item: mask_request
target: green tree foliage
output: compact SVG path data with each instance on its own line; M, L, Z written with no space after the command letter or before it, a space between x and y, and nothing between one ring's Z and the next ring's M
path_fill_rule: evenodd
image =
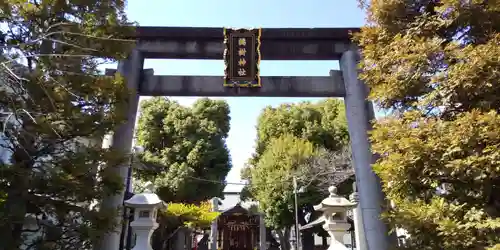
M259 117L257 129L258 135L256 152L247 167L242 170L242 178L249 180L249 186L244 188L242 194L243 198L251 197L259 201L262 208L266 215L266 224L280 233L282 247L288 249L289 227L294 224L294 204L292 178L296 175L299 186L304 188L303 193L299 194L299 224L306 225L305 214L313 212L312 206L319 202L323 197L325 183L332 183L336 177L333 172L334 166L325 166L325 161L332 164L338 163L337 158L347 159L338 156L333 157L331 153L343 149L347 143L348 137L344 106L340 100L329 99L316 103L306 102L292 105L286 104L275 108L267 107ZM303 242L313 242L312 234L308 239L304 233Z
M373 0L366 5L369 23L356 38L363 50L362 67L364 71L362 77L371 89L370 97L384 108L392 109L394 114L376 125L372 137L374 150L382 156L375 167L377 174L381 177L386 194L397 206L385 216L391 224L408 230L410 237L404 249L438 250L487 249L499 243L500 187L499 134L500 82L500 3L496 1L462 1L458 0L434 1Z
M256 152L252 159L251 163L257 162L261 154L265 151L270 140L277 138L285 134L290 134L296 137L305 139L313 143L314 145L323 147L328 150L338 150L347 142L348 138L347 126L345 114L345 109L342 101L335 99L328 99L316 103L304 102L297 104L283 104L276 108L268 107L262 112L258 119L257 132L257 141Z
M210 227L211 223L215 220L220 213L212 211L212 207L210 202L205 201L198 205L181 203L169 203L166 210L164 210L162 215L164 219L171 220L176 220L176 223L169 223L169 225L176 224L179 226L185 226L191 228L197 228L204 229Z
M220 196L224 187L223 182L231 167L228 149L225 144L229 129L229 107L225 101L211 100L207 98L197 100L191 108L182 106L176 102L159 97L142 102L137 135L138 144L145 148L145 152L142 156L142 160L148 165L153 166L153 170L148 169L138 172L141 179L153 181L158 188L157 192L164 201L194 203L209 199L215 196Z
M266 150L255 167L251 170L251 179L250 190L254 195L255 199L258 200L261 207L266 214L266 223L274 228L279 229L289 226L293 224L294 218L293 206L289 206L293 203L293 190L292 179L299 167L315 154L314 145L306 140L297 138L290 135L286 135L271 140L268 146L268 150Z
M353 170L351 166L350 157L343 154L349 150L343 150L339 152L333 152L317 148L309 141L289 135L285 135L271 140L265 152L260 158L258 163L252 168L247 177L251 181L245 190L250 193L254 199L259 201L260 208L264 211L267 225L279 231L281 245L288 250L288 237L290 226L294 225L295 221L294 194L293 179L295 175L300 190L298 194L299 224L304 225L309 222L304 218L307 213L314 213L313 206L319 203L327 193L327 188L332 185L338 185L343 194L348 194L352 183L349 179L353 176ZM314 244L312 234L303 233L303 244L309 246Z
M153 233L152 242L153 249L164 249L170 240L174 240L176 233L185 233L182 229L197 230L206 230L217 217L221 213L212 211L212 206L209 201L205 201L198 204L174 203L168 203L167 208L159 211L158 220L161 226Z
M500 224L498 205L494 200L498 195L498 176L500 134L495 131L500 123L500 118L495 112L487 113L474 111L461 114L452 121L443 121L443 119L422 117L417 113L409 113L400 119L392 119L378 125L372 137L375 141L374 150L388 154L376 166L377 172L384 182L389 198L394 201L397 207L388 217L392 223L407 229L411 236L410 245L416 249L436 249L435 244L441 249L476 249L477 246L486 247L498 242L497 228ZM391 142L385 142L386 138L390 138ZM419 128L414 128L416 122Z
M260 207L265 213L266 224L272 228L278 230L280 237L280 243L283 249L289 249L289 244L288 239L290 235L290 226L294 224L295 213L294 212L294 197L292 180L294 175L298 172L300 167L311 157L315 155L314 145L306 140L297 138L291 135L284 135L270 141L266 151L262 154L258 162L251 170L251 181L248 189L259 203ZM318 197L316 190L310 190L307 194L302 195L300 200L301 204L311 202L307 197L314 199Z
M242 169L241 177L252 182L251 173L252 169L257 166L260 158L267 148L271 140L275 139L287 134L295 137L304 139L310 142L316 147L321 147L328 151L335 151L343 149L348 141L348 135L344 104L340 100L334 99L328 99L316 103L304 102L297 104L283 104L276 108L268 107L264 109L258 119L257 132L256 152L250 160L248 165ZM252 193L245 187L242 192L243 198L252 197Z
M0 229L2 233L0 249L12 250L27 247L34 249L90 249L92 242L112 225L115 211L97 211L90 206L92 202L121 189L121 181L107 171L123 160L120 153L101 149L99 140L123 120L128 93L121 77L102 77L97 67L104 59L124 58L133 43L120 39L134 30L122 26L128 24L124 12L124 1L31 1L5 0L0 2L0 55L0 110L5 114L2 127L3 152L8 152L11 156L1 162L0 192L2 196L0 206ZM23 236L34 228L22 228L26 218L32 217L35 230L45 233L32 241L24 241ZM106 165L99 169L98 165Z

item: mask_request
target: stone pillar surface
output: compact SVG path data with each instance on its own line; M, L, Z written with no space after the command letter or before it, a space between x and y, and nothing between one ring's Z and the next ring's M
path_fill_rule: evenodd
M346 90L345 103L352 150L352 155L358 187L359 199L359 209L361 214L363 227L367 243L366 250L383 250L388 249L389 243L387 226L380 218L384 202L384 197L379 179L373 171L371 166L373 162L374 158L370 148L369 140L367 131L371 128L369 119L372 114L368 109L370 104L367 100L368 90L364 83L358 79L358 70L357 66L359 59L359 55L356 51L348 50L341 56L340 65Z
M359 206L357 206L357 207L353 209L353 220L354 222L355 234L356 250L366 250L366 239L364 233L364 232L362 216ZM355 181L353 184L353 192L350 197L351 202L353 202L359 204L359 196L357 190L357 184Z
M155 226L135 224L135 222L132 222L132 227L136 235L136 243L132 250L153 250L153 249L150 244L152 235L154 231L158 226L157 223Z
M328 250L348 250L348 248L344 245L343 240L344 235L346 234L347 230L350 226L348 223L341 223L343 222L337 223L330 223L327 220L323 226L324 230L329 234L330 238L330 244L328 248Z
M138 91L144 62L144 58L139 51L135 50L131 53L128 59L119 62L117 71L125 77L127 86L130 91L129 104L127 112L127 117L125 122L116 128L112 136L111 148L118 150L126 154L130 154L132 145L136 115L139 102L139 96ZM101 209L114 209L119 208L120 213L117 215L116 220L118 226L111 232L104 235L100 243L96 249L101 250L118 250L120 239L123 208L124 194L125 188L124 188L122 192L108 197L105 197L101 203ZM124 187L126 186L128 171L130 166L129 162L125 162L120 166L114 169L123 181Z
M176 241L175 239L174 248L173 250L182 250L186 249L185 246L186 237L185 235L184 228L179 228L181 229L178 229L175 235Z
M267 237L265 224L264 217L264 213L260 212L259 215L259 246L260 250L267 250L267 242L266 235Z
M344 239L345 232L331 232L330 234L331 242L329 247L328 250L348 250L348 249L344 244L343 237Z
M212 250L217 250L218 231L217 218L212 222L211 226L210 237L210 244L209 249ZM219 198L215 197L211 199L212 205L212 211L218 211L219 202Z

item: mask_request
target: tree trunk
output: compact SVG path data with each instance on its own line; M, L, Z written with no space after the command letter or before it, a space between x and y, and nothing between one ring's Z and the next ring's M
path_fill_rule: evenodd
M15 182L11 183L7 196L5 203L5 210L8 213L6 222L2 224L2 234L7 236L2 238L0 246L1 249L10 250L15 250L20 249L21 244L23 243L22 238L23 227L27 209L25 199L24 201L25 193L23 186L24 182L20 176L14 178Z
M313 250L314 248L314 235L312 232L308 231L306 232L302 232L301 238L302 242L302 250Z
M158 229L157 228L153 234L152 241L152 248L155 250L162 250L164 249L165 241L167 241L166 236L165 230L161 226L164 226L160 224L160 226Z
M282 250L290 250L290 228L288 227L283 228L285 229L277 230L277 233L279 238L281 249Z
M302 245L301 245L303 250L310 250L314 249L314 236L312 232L313 231L307 230L305 231L300 231L299 233L301 240ZM305 219L305 217L304 210L311 209L307 207L298 210L298 221L301 226L303 226L307 224L308 223Z
M185 249L187 250L191 250L193 246L193 238L194 234L192 229L188 228L186 228L184 229L185 245Z
M2 235L7 235L6 237L2 237L0 249L11 250L18 250L23 243L23 236L22 236L25 219L28 211L28 194L29 184L32 174L32 164L31 155L34 155L35 149L33 148L34 142L33 138L27 133L20 133L19 140L20 146L16 146L11 159L14 165L9 168L16 168L9 172L12 176L11 182L7 189L7 197L5 201L4 207L7 214L5 222L1 224ZM29 121L27 122L23 122L23 127L25 130L29 129Z

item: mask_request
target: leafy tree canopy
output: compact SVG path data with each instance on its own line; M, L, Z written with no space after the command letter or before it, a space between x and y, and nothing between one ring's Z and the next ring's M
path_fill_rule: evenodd
M319 203L326 195L328 186L333 185L339 185L343 192L350 190L350 184L342 185L347 180L351 177L353 173L350 163L350 158L340 153L327 151L323 149L318 149L310 142L304 139L297 138L291 135L284 135L277 138L272 139L256 165L251 169L249 178L250 182L246 189L259 204L265 215L266 224L278 232L282 248L289 249L288 239L290 227L295 223L294 192L293 180L294 175L298 185L298 220L300 225L304 225L316 217L313 206ZM302 234L304 245L310 246L314 245L313 231ZM309 214L309 219L305 218Z
M366 4L369 24L356 38L362 49L362 77L371 89L370 97L381 106L395 111L391 116L377 124L372 135L373 149L382 156L374 168L381 178L386 194L397 206L385 216L391 224L407 229L410 236L404 249L487 249L499 243L500 177L498 155L499 114L500 42L500 5L498 1L462 1L458 0L434 1L373 0Z
M327 193L328 186L341 184L354 174L351 164L349 150L343 150L339 152L332 152L316 147L309 141L289 135L284 135L272 140L257 164L251 170L248 177L250 181L247 191L251 193L253 198L259 201L261 208L266 214L266 219L269 226L278 229L293 225L294 219L293 177L296 177L298 188L302 190L299 194L299 207L303 207L308 213L313 211L311 206L317 204ZM342 193L348 194L350 187L351 182L341 186ZM299 218L301 224L305 224L304 218Z
M292 225L294 220L293 195L293 190L292 179L295 173L297 173L299 167L315 154L314 145L306 140L297 138L290 135L285 135L275 139L271 139L267 149L251 172L251 177L250 190L266 215L265 219L268 225L276 229L280 229Z
M375 169L383 181L388 198L395 202L396 208L387 216L394 225L407 229L410 235L409 246L420 249L438 249L473 249L478 246L484 247L494 245L498 240L498 227L500 223L498 205L499 168L500 158L498 150L500 143L500 133L494 132L500 124L500 117L496 112L484 113L473 111L459 116L453 121L445 121L435 118L423 118L417 113L408 113L401 119L391 119L377 125L373 134L374 150L387 154L378 163Z
M278 138L284 135L289 135L298 138L304 139L313 144L314 147L321 148L331 152L343 149L348 141L347 121L346 121L344 104L340 100L334 99L327 99L316 103L304 102L297 104L283 104L276 108L268 107L262 111L258 119L257 134L256 151L245 168L240 172L243 179L252 180L251 170L257 166L260 158L270 144L271 140ZM243 198L252 197L252 193L245 187L242 192Z
M205 201L197 205L192 204L176 203L169 203L166 210L164 210L162 215L165 219L169 220L176 220L176 223L168 223L169 225L176 224L180 226L185 226L191 228L199 228L204 229L210 227L211 223L215 220L220 213L212 211L212 207L210 202Z
M142 160L153 168L139 171L139 177L146 180L152 180L158 188L157 192L164 201L194 203L209 199L215 196L220 196L224 187L223 182L231 167L231 163L228 150L225 143L229 129L229 107L227 102L205 98L197 100L192 107L184 107L176 102L160 97L141 102L141 115L139 119L137 136L138 144L145 148L145 152L142 156Z
M298 188L302 190L299 194L299 214L298 219L301 226L307 223L306 214L314 213L313 206L324 198L323 194L326 190L325 183L329 186L334 181L339 179L334 170L329 164L338 164L343 171L350 168L350 157L345 158L343 154L335 154L338 150L342 151L347 144L348 136L344 107L341 101L333 99L328 99L317 103L304 102L297 104L285 104L275 108L267 107L260 115L257 127L257 146L256 151L249 163L242 171L242 178L249 180L249 185L242 190L242 198L252 198L259 201L261 207L266 215L266 222L268 226L277 230L282 248L287 250L290 246L288 241L290 226L294 224L295 215L294 210L293 176L297 177ZM314 246L314 237L310 232L302 235L304 246Z
M122 39L132 31L124 13L124 1L29 1L5 0L0 2L0 55L0 110L6 114L2 128L4 143L1 148L11 155L1 163L0 191L3 201L0 205L0 229L3 235L0 244L0 249L20 249L22 245L38 249L89 249L95 239L111 228L115 211L98 211L89 205L96 200L122 189L121 181L109 171L124 159L121 153L101 149L100 139L120 123L124 117L128 93L123 80L120 76L110 77L99 76L98 65L105 59L120 59L127 55L133 42ZM23 235L29 229L22 226L29 215L45 234L41 237L34 237L32 241L25 241Z
M416 109L422 111L437 113L441 116L452 116L456 113L469 111L475 108L486 110L498 108L500 96L496 94L500 87L494 83L498 82L499 54L500 6L497 1L462 1L458 0L436 1L427 0L415 1L392 0L388 1L374 0L367 6L370 25L362 29L362 33L357 38L363 50L362 64L364 72L361 76L371 88L371 98L384 108L393 108L399 111Z
M167 208L159 211L158 219L160 226L153 234L152 241L153 249L164 249L170 240L176 240L176 233L183 229L200 230L206 230L217 217L221 213L212 211L212 204L208 201L204 201L198 204L174 203L168 203Z
M348 138L347 126L345 114L345 109L342 101L335 99L328 99L316 103L304 102L297 104L283 104L276 108L268 107L264 109L258 119L257 132L257 141L256 152L250 164L257 162L260 156L265 150L271 139L277 138L285 134L290 134L296 137L305 139L317 146L321 146L328 150L338 150L347 142Z

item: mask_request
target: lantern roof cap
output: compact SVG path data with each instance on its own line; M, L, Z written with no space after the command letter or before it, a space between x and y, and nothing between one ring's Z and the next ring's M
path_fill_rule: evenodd
M328 197L324 199L321 203L315 206L314 207L315 210L320 211L327 210L325 209L332 208L344 208L347 210L356 207L357 204L351 202L347 199L337 194L337 187L331 185L328 189L329 195Z
M129 199L125 201L125 205L132 207L146 207L151 206L153 207L160 204L163 204L163 201L159 198L157 194L154 193L154 187L152 183L148 182L146 185L146 189L143 193L137 194L136 194Z

